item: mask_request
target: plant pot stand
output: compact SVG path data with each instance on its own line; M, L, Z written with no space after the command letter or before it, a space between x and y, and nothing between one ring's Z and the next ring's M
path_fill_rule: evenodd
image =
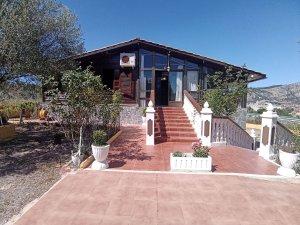
M92 164L91 168L94 170L103 170L108 168L108 165L107 160L106 160L102 162L97 161L95 160Z

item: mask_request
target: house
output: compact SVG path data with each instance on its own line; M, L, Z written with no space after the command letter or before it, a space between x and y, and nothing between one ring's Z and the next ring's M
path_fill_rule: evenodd
M217 71L223 70L230 65L235 69L239 70L243 70L249 74L248 83L266 78L265 74L244 68L192 53L137 38L131 40L84 53L76 56L75 58L82 68L86 68L87 66L91 66L95 73L102 76L103 83L112 89L118 89L123 93L124 99L124 111L121 117L122 121L126 123L138 123L140 116L138 116L138 108L147 106L148 101L151 99L155 106L162 106L181 107L183 103L183 94L184 90L188 91L194 97L197 93L197 86L200 85L202 89L207 89L207 76ZM246 108L246 97L241 103L241 108Z

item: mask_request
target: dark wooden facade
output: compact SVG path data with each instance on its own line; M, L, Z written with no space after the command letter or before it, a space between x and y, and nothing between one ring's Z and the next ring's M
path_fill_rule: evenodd
M223 70L228 66L232 66L237 69L243 69L243 68L235 66L229 64L191 53L139 39L135 39L130 41L103 48L78 55L75 58L83 69L90 65L96 75L101 75L104 84L113 89L120 89L124 95L125 103L132 104L138 104L145 107L150 99L157 105L179 106L183 104L183 91L186 90L195 95L196 93L195 87L199 84L202 89L206 89L206 76L218 70ZM120 53L134 53L136 58L134 67L124 67L120 66ZM265 74L260 73L250 70L244 69L250 75L249 82L265 78Z

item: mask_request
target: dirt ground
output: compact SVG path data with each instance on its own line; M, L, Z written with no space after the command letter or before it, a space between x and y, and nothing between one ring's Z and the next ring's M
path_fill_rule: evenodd
M60 179L62 171L61 167L70 159L70 152L67 147L67 144L54 144L54 135L58 132L58 128L53 126L38 124L26 124L16 127L17 135L15 139L5 142L0 142L0 225L5 224L13 215L18 214L23 207L46 192L56 181Z

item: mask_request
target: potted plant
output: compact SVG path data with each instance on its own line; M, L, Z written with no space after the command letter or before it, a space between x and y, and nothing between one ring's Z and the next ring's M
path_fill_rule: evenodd
M108 168L108 164L107 161L106 161L110 146L107 143L108 138L106 132L105 132L102 130L96 130L95 132L94 130L92 137L93 141L92 148L92 152L95 159L95 160L92 164L92 169L94 169L99 170Z
M295 166L295 165L300 158L300 136L294 135L293 134L292 145L292 146L288 148L285 148L281 150L279 150L279 158L282 166L289 169L293 169Z
M170 154L170 162L171 170L183 170L202 171L211 171L212 165L212 159L209 155L209 148L205 146L202 145L201 141L199 141L192 144L193 153L185 153L178 151L175 152Z
M145 106L142 111L142 123L145 124L146 122L146 112L147 108Z

